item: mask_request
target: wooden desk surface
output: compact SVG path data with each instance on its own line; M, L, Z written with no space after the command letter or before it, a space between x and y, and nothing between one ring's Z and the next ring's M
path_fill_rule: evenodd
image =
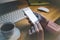
M24 1L22 1L20 0L20 2L23 2L23 4L18 6L18 8L25 8L25 7L30 7L32 9L32 11L39 13L41 15L46 18L47 20L50 20L54 22L58 18L60 17L60 11L59 11L59 8L56 8L57 7L51 6L51 5L47 5L47 6L28 6L28 4L27 1L24 0ZM20 28L20 31L21 29L25 29L25 27L27 28L26 25L29 25L28 20L26 19L19 21L16 24ZM49 13L42 12L37 10L38 7L45 7L48 8L50 11ZM27 34L26 34L27 33L27 29L26 32L25 31L21 31L21 36L20 37L19 40L27 40L25 38L27 38L25 37ZM24 27L25 26L25 27Z
M22 5L18 6L18 8L22 8L29 7L33 10L32 11L36 12L43 16L48 20L55 21L59 16L60 18L60 13L59 8L57 8L53 6L49 5L43 6L28 6L28 3L26 1L22 1L25 3ZM39 8L40 7L45 7L49 9L51 11L49 13L45 13L37 10L37 8Z
M56 8L55 6L47 5L46 6L28 6L28 4L27 1L24 0L24 1L22 0L19 1L22 2L23 4L18 6L19 9L21 9L21 8L30 7L32 9L33 12L36 12L38 13L47 19L47 20L50 20L54 22L57 19L60 17L60 11L59 8ZM42 12L37 10L38 7L45 7L48 8L50 11L49 13ZM28 20L26 19L22 22L23 24L27 23L28 24L26 21ZM19 24L20 25L20 21L17 22L17 25ZM26 21L25 20L26 20ZM24 23L23 22L24 22Z

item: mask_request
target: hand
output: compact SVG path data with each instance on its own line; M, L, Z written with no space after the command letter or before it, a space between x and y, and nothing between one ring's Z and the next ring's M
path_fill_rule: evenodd
M43 30L41 25L40 24L38 20L35 24L32 24L34 25L30 28L28 32L29 32L29 35L31 35L42 30Z
M37 22L33 24L29 19L30 18L27 18L29 22L32 26L29 30L29 34L31 35L31 34L41 31L39 30L43 30L40 23L38 22L42 20L42 16L36 13L35 14L38 19L38 21Z

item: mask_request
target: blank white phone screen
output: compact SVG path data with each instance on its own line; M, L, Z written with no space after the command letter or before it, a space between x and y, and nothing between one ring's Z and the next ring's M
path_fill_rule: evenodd
M29 7L25 8L23 10L29 19L31 21L33 22L31 23L36 23L34 22L38 21L38 19L34 14Z

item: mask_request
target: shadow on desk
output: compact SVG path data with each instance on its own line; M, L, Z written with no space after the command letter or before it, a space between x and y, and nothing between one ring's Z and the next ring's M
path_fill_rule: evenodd
M30 25L24 25L24 28L23 26L17 27L20 29L21 33L21 35L19 39L17 40L37 40L37 35L36 34L38 33L32 34L34 35L29 35L28 32L29 27L30 29Z
M24 27L19 26L21 27L17 27L20 29L21 33L21 35L19 39L17 40L37 40L37 33L36 33L32 35L28 35L28 29L31 27L28 25L26 26L25 24ZM52 34L45 30L44 33L44 40L60 40L60 35L56 35Z

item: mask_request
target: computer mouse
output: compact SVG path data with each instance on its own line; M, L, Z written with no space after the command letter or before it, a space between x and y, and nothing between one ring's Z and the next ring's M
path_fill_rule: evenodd
M39 7L38 10L41 11L45 12L49 12L49 9L45 7Z

